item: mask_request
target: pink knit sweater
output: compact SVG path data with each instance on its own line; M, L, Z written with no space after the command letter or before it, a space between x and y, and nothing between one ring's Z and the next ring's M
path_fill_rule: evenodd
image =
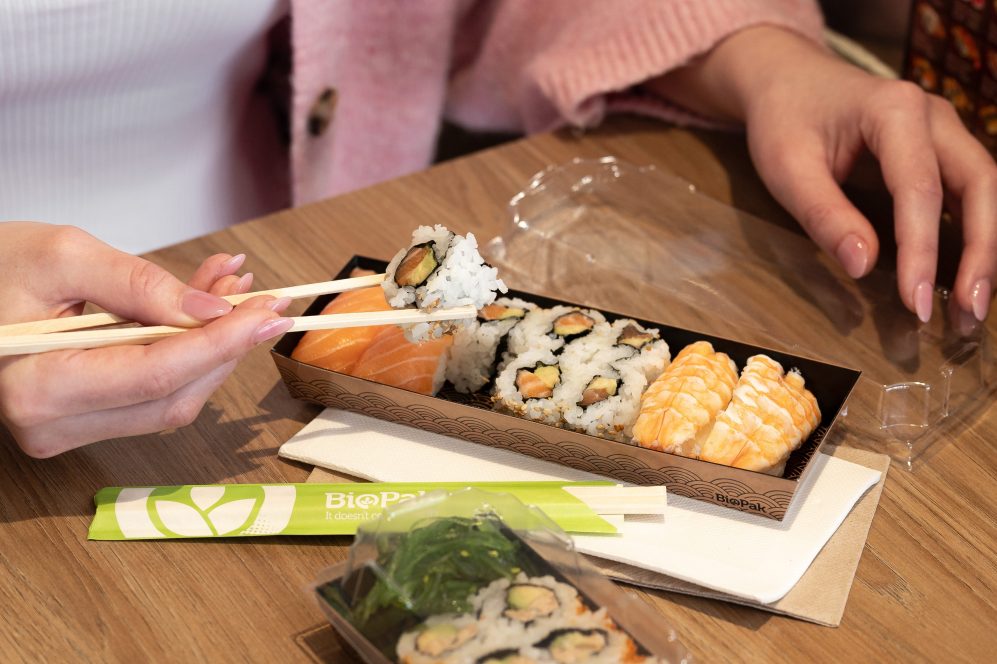
M737 30L760 23L781 26L819 40L823 22L815 0L365 0L344 2L292 0L293 81L291 147L293 200L301 204L424 168L432 158L438 126L444 116L470 128L535 132L563 125L593 126L611 111L634 111L680 122L693 118L665 101L628 93L635 85L686 63Z

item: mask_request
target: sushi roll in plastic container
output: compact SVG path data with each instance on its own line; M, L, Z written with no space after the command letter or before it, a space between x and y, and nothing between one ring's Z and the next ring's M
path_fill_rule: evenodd
M575 553L569 537L537 508L527 506L510 495L467 489L453 493L433 492L390 508L380 518L361 526L346 562L322 571L313 587L319 605L339 634L366 662L411 664L446 663L458 664L569 662L585 663L614 662L688 662L691 658L670 627L635 598L622 592Z

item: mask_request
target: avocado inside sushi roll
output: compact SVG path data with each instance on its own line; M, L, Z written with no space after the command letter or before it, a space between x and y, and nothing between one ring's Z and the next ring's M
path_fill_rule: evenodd
M588 384L583 391L581 399L577 404L582 407L587 407L604 401L610 397L616 395L620 380L616 377L612 377L596 375Z
M532 399L541 399L550 398L556 385L560 382L560 370L558 366L545 364L541 362L531 369L518 369L516 376L515 384L523 400Z
M396 284L400 287L415 287L422 286L439 266L434 250L435 242L428 242L411 247L402 259L397 268L393 277Z
M526 583L518 583L510 586L506 592L506 609L503 613L506 617L523 622L529 622L541 617L548 617L560 608L560 603L553 589L541 585Z
M535 647L547 650L554 661L565 664L579 662L585 662L602 652L607 646L609 642L607 631L600 629L590 629L566 628L553 631L543 640L537 643Z

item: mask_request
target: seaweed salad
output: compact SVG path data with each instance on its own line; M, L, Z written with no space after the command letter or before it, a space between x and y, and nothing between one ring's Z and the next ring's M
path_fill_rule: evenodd
M400 634L423 620L426 616L444 613L463 613L470 609L469 598L480 588L500 578L511 578L522 572L533 574L539 567L536 555L492 513L470 517L429 518L408 532L382 535L377 542L378 554L376 564L368 564L341 585L335 582L324 584L317 589L322 597L386 654L390 653Z

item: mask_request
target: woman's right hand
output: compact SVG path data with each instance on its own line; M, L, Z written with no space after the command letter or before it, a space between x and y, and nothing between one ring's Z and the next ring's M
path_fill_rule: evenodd
M208 398L234 368L238 360L252 348L287 331L293 322L279 316L289 301L259 296L234 308L218 296L249 290L252 275L235 276L244 257L219 254L205 260L187 286L151 262L116 250L77 228L29 222L0 222L0 302L0 324L79 314L87 301L140 323L185 326L195 329L148 346L124 346L85 350L70 350L0 358L0 419L26 454L40 459L95 441L154 432L188 424L195 419Z

